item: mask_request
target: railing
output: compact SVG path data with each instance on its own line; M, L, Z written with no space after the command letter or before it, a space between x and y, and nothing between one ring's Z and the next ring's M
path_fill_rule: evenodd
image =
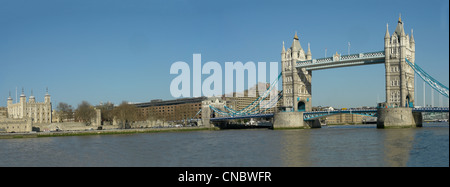
M369 116L373 117L377 116L377 109L359 109L355 110L342 110L324 111L323 111L303 112L303 119L306 120L310 120L327 116L332 115L344 113L354 114L361 115Z
M424 107L420 108L413 108L413 111L418 112L449 112L449 107Z
M385 52L383 51L378 51L376 52L372 52L355 54L347 55L343 55L336 59L333 57L329 57L325 58L315 59L304 61L300 61L296 62L296 67L300 68L317 65L323 65L332 64L338 62L345 62L358 61L371 60L375 58L384 58L385 56Z

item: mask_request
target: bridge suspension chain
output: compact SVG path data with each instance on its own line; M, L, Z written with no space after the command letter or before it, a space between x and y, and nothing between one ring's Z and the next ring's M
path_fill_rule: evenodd
M223 107L229 112L223 111L210 105L209 107L214 111L219 114L225 116L246 115L250 115L260 113L261 108L264 108L265 110L261 112L264 112L273 107L278 101L282 96L282 91L278 93L277 97L273 98L269 101L263 106L262 107L260 106L270 94L270 93L276 86L279 79L281 78L282 74L280 73L277 78L277 79L273 81L269 88L267 88L265 92L262 94L250 104L244 108L238 111L237 111L226 106Z
M449 88L444 85L425 72L424 70L417 65L417 63L412 64L409 60L405 58L406 62L425 82L438 92L448 98L449 98Z

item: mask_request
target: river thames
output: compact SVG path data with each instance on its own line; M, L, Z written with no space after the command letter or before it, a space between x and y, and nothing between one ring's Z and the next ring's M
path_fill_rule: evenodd
M36 138L0 139L0 166L190 166L224 166L228 167L253 166L333 166L404 166L408 167L423 166L449 167L449 128L448 123L436 123L426 124L421 128L393 129L377 129L375 125L327 126L317 129L277 130L258 129L252 130L226 130L150 133L119 135L102 135Z

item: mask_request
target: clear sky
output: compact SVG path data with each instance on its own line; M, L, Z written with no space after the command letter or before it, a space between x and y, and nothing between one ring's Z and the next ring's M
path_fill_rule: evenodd
M294 34L298 32L302 47L306 49L310 42L313 59L325 57L325 47L329 56L335 52L347 54L348 41L351 43L350 53L381 51L384 47L384 36L388 22L390 34L394 33L400 12L408 35L413 28L416 45L416 63L431 75L445 85L449 86L449 0L424 0L320 1L263 1L157 0L153 1L123 0L70 0L0 0L0 106L5 106L10 91L14 100L17 87L19 96L23 86L28 97L32 88L37 101L43 101L47 86L55 108L58 102L67 102L75 107L84 100L94 104L109 101L118 104L123 101L144 102L153 99L173 99L169 89L170 83L176 76L168 73L173 62L182 61L192 64L192 53L202 53L202 62L215 61L221 64L228 62L279 62L283 40L289 48ZM313 71L313 105L342 107L375 106L377 102L385 101L384 65L375 65ZM423 81L416 77L416 105L422 105ZM430 100L430 86L426 86L427 104ZM434 97L435 104L439 104L439 97L436 91ZM444 105L448 105L448 99L443 99Z

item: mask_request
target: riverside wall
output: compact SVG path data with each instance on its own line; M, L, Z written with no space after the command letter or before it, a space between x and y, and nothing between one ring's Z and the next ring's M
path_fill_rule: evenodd
M32 130L32 120L28 118L21 119L17 119L1 118L0 121L0 133L10 133L15 132L13 133L31 132Z

